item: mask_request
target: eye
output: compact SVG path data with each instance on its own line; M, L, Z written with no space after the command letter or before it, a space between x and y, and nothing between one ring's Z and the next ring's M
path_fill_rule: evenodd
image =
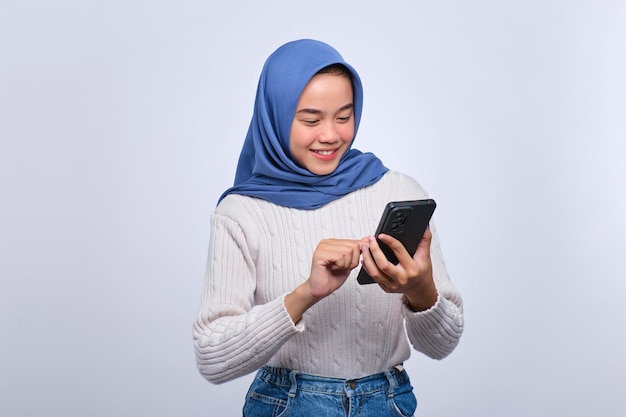
M319 123L319 120L317 119L302 119L301 122L305 125L310 126L314 126Z
M350 121L352 117L352 114L347 115L338 117L337 116L337 121L341 123L345 123Z

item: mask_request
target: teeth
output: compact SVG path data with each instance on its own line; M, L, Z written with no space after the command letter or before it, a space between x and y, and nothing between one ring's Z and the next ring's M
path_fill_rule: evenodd
M330 155L334 152L332 150L330 151L315 151L319 154L324 155Z

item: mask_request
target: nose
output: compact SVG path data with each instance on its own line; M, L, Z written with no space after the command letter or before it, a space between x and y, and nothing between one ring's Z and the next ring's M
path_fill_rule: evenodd
M324 123L318 136L319 142L326 143L337 143L340 139L340 135L336 125L332 122L327 122L329 123Z

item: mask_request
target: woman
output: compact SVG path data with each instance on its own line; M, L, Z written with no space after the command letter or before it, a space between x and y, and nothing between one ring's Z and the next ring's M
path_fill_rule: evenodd
M312 40L299 40L282 45L267 59L260 78L252 121L240 156L234 186L223 194L211 220L211 235L201 310L193 328L198 369L209 382L221 383L258 370L244 405L244 416L302 416L317 413L326 416L412 416L417 404L402 363L410 357L409 340L417 351L440 360L455 348L463 330L462 299L448 278L435 230L428 229L412 257L396 239L383 235L378 237L392 248L400 262L396 267L387 261L372 233L387 202L428 198L424 190L410 177L388 170L375 155L351 148L360 121L363 94L359 75L331 46ZM360 262L379 285L359 285L356 280Z

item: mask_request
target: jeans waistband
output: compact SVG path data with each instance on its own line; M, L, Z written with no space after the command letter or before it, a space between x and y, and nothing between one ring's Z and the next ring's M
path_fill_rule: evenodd
M258 371L258 377L268 382L287 388L309 391L320 392L330 394L334 393L342 395L348 394L349 395L359 394L384 390L392 390L397 386L405 384L410 382L408 375L402 366L397 366L383 372L355 379L345 379L321 376L309 374L283 368L264 366Z

